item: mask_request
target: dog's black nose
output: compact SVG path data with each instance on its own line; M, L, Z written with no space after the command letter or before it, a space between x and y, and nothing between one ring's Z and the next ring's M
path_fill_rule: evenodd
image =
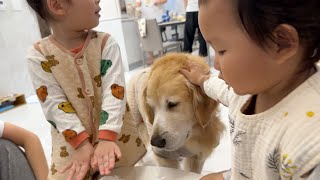
M151 140L151 145L156 147L161 148L165 147L166 143L166 140L160 136L153 136Z

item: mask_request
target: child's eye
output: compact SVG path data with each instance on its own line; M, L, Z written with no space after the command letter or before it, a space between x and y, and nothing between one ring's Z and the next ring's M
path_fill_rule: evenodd
M222 50L224 51L218 51L219 56L220 55L224 55L226 51L227 50Z

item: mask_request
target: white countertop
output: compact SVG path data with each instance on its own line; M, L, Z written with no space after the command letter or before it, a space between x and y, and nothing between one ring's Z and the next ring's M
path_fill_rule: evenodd
M118 168L113 170L111 175L100 178L99 180L197 180L203 177L199 174L198 174L191 172L184 171L176 169L168 168L164 167L148 166L136 166L134 167L124 167Z

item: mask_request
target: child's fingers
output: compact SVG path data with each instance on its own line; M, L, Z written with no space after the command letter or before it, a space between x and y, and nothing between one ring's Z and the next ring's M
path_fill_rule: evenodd
M105 171L105 175L109 175L111 173L110 169L107 168Z
M72 167L73 163L74 162L71 162L65 166L58 172L63 173L64 173L69 169Z
M114 151L114 152L116 155L118 159L120 159L122 155L120 150L117 146Z
M109 166L109 160L110 162L109 157L108 155L105 155L103 159L104 165L103 163L104 167L105 168Z
M102 156L98 157L98 162L99 170L101 175L104 175L104 160Z
M97 168L98 166L98 156L95 155L94 164Z
M109 162L107 170L108 169L113 169L115 164L115 156L114 152L109 152Z
M189 63L189 67L196 66L197 66L197 63L193 61L189 61L188 65Z
M81 165L80 164L76 164L75 170L75 174L79 174L81 167Z
M179 72L184 75L184 76L188 78L190 74L190 71L189 71L185 69L180 69Z
M76 166L74 162L69 172L69 174L67 180L72 180L75 174Z
M192 72L192 70L201 68L201 67L198 63L194 62L193 62L189 63L190 72L191 70Z
M97 159L95 155L93 155L91 159L91 164L90 162L91 167L93 170L94 171L98 171L98 164L97 166L98 162L97 164Z
M93 169L94 167L94 156L93 154L90 160L90 164Z
M89 169L89 168L88 164L83 164L80 169L79 173L76 179L77 180L82 180L85 176Z
M93 155L91 159L91 164L92 168L97 168L98 164L98 160L96 159L98 159L96 155Z
M189 66L190 68L190 65L194 62L190 59L187 59L188 68Z
M203 71L203 65L202 67L199 63L195 62L193 62L188 66L190 67L190 71L196 70L200 70Z

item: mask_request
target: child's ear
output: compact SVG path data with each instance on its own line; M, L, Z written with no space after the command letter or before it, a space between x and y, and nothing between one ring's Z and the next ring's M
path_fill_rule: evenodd
M56 16L62 16L66 14L67 10L67 2L64 0L47 0L47 4L49 12L53 15Z
M273 39L276 45L276 59L279 64L286 62L288 60L297 53L298 53L299 49L299 36L297 31L294 27L287 24L281 24L276 27L273 32Z

